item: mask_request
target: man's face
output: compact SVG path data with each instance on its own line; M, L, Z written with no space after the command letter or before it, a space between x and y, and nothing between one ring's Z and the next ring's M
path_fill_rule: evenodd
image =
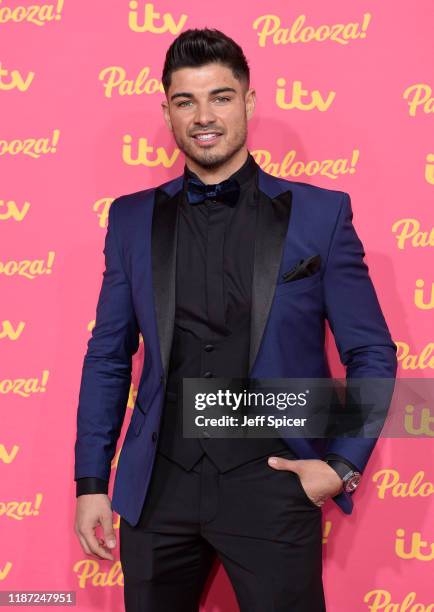
M255 91L247 88L246 84L236 79L229 67L216 63L210 63L200 67L186 67L174 71L171 76L171 84L166 94L166 100L162 103L165 121L172 132L180 150L189 158L201 167L209 169L218 167L229 161L239 151L245 146L247 135L247 123L253 112L255 104Z

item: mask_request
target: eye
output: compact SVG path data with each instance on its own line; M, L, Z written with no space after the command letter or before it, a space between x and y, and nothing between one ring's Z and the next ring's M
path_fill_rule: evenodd
M184 107L192 102L190 100L186 100L186 101L181 102L177 104L177 107Z
M218 101L230 101L231 99L231 98L224 96L220 96L215 99Z

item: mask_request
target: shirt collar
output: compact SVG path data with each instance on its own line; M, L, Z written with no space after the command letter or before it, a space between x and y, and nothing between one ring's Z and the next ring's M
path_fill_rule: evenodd
M249 151L248 155L246 160L242 166L228 178L232 178L236 180L239 184L241 189L246 186L248 182L256 177L257 173L258 165L253 157ZM187 187L187 181L189 177L195 177L200 180L197 174L192 171L185 164L184 169L184 191Z

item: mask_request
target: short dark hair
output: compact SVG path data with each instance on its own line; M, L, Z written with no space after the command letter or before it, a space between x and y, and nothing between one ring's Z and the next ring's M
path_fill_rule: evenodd
M250 80L250 72L247 60L241 47L232 39L219 30L206 28L200 29L195 28L184 31L175 39L167 50L162 77L163 86L166 94L170 86L172 72L183 67L198 67L209 63L216 62L225 65L231 69L235 78L246 82L248 87Z

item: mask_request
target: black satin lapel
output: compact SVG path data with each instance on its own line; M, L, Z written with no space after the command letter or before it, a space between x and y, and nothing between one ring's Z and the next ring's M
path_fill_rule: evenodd
M178 222L179 199L182 194L181 190L172 196L160 189L156 189L152 222L151 246L152 258L152 282L161 358L166 378L167 376L174 326L175 306L176 270L177 228Z
M292 196L291 191L287 191L271 199L261 191L258 204L252 288L251 323L250 336L249 373L253 367L260 345L272 302L287 232L291 209Z

